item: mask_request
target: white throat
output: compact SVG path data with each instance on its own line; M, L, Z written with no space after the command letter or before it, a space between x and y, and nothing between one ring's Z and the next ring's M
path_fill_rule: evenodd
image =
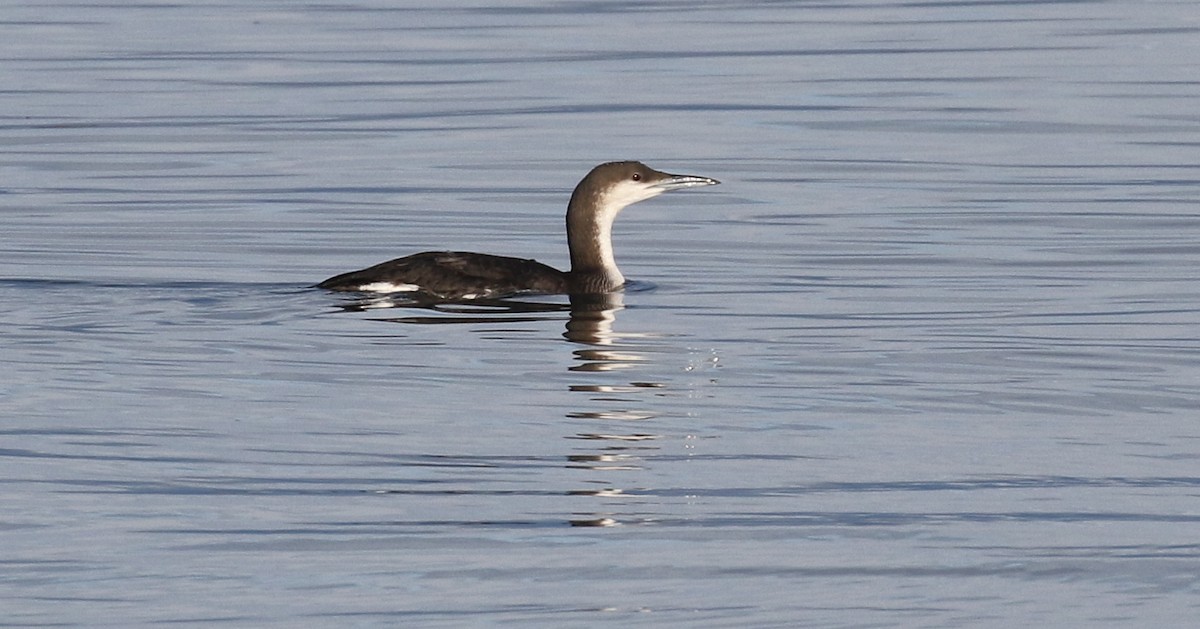
M624 284L624 278L616 264L614 254L611 235L613 223L621 208L618 208L610 214L599 216L596 236L598 244L598 251L602 268L608 281L615 285Z

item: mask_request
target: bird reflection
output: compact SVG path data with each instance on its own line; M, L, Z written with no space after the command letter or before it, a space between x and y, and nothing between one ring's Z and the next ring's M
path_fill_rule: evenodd
M483 324L562 320L564 311L569 313L562 336L572 347L573 363L568 368L576 381L568 385L570 393L583 396L574 409L564 414L570 428L565 438L579 445L566 455L565 468L589 475L580 481L584 488L565 491L565 495L605 501L608 507L618 500L627 510L616 512L601 510L571 513L566 520L573 526L605 527L652 520L646 514L632 515L629 508L641 500L638 486L629 487L630 474L637 474L645 468L645 457L660 450L655 441L662 437L650 428L651 422L659 417L654 405L647 405L647 393L664 388L666 383L620 377L629 370L645 371L645 366L653 361L643 340L656 335L616 331L617 315L625 308L623 291L603 294L570 296L569 304L535 297L424 303L409 296L363 297L337 305L346 312L370 312L392 308L404 310L403 316L380 317L375 320L406 324L431 325Z
M615 475L644 470L643 452L660 450L653 442L661 437L642 428L659 414L643 406L641 397L646 390L660 388L664 384L641 381L611 381L617 374L647 362L648 357L632 340L645 335L614 331L618 313L624 309L624 293L571 296L571 314L563 334L565 339L580 346L572 351L577 362L568 368L572 373L589 374L589 381L572 383L568 390L588 396L582 407L566 414L567 419L585 422L586 429L575 433L567 438L596 445L583 448L567 457L567 468L587 471L594 475L584 483L595 487L568 491L571 496L588 496L607 501L620 500L624 506L638 500L636 490L619 488ZM573 514L569 521L572 526L614 526L631 520L629 512L602 511ZM635 424L639 429L629 430Z
M382 309L402 308L417 309L431 313L427 314L393 317L382 317L377 320L396 323L417 324L445 324L454 325L505 322L531 322L548 320L561 317L559 313L570 310L571 306L559 303L510 298L500 299L479 299L455 302L429 301L404 297L366 297L346 301L336 306L341 310L349 312L365 312Z
M613 325L616 319L616 312L624 308L624 292L584 295L571 295L570 300L571 315L563 335L566 339L578 343L600 346L612 345L614 340Z

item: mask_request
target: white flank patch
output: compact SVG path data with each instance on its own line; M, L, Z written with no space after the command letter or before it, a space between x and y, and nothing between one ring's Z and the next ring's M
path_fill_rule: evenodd
M388 293L403 292L411 292L420 290L419 286L411 284L400 284L388 282L371 282L373 283L364 284L358 287L358 290L368 292Z

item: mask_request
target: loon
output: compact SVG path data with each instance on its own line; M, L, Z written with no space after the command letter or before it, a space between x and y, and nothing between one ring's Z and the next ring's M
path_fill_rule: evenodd
M615 263L611 239L612 225L618 213L629 205L676 189L719 184L717 180L700 176L671 174L655 170L637 161L619 161L597 165L578 184L570 199L566 216L567 238L571 264L570 271L564 272L531 259L463 252L441 251L419 253L383 262L361 270L340 274L323 281L316 287L330 290L384 293L412 293L417 297L446 301L498 298L520 294L562 294L581 295L611 293L624 287L625 279Z

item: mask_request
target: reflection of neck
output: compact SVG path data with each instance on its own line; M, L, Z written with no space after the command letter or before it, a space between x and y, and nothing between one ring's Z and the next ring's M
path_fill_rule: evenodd
M615 292L611 293L575 294L570 296L571 314L563 336L570 341L594 345L612 345L615 336L611 328L616 318L615 313L623 308L623 293Z

